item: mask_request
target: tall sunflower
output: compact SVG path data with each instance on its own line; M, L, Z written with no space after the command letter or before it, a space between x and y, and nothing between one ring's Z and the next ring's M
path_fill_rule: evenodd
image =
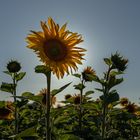
M65 71L68 75L70 70L72 72L73 68L76 71L78 69L77 64L82 64L81 60L83 59L85 49L77 47L76 45L82 42L82 37L80 34L71 32L68 30L66 30L66 28L67 24L65 24L61 27L59 27L59 25L55 23L51 17L48 18L48 23L41 21L41 26L43 31L37 31L39 32L34 31L30 31L33 32L27 36L26 40L28 44L27 47L34 50L40 59L45 65L50 67L54 75L55 73L58 79L59 77L63 78Z

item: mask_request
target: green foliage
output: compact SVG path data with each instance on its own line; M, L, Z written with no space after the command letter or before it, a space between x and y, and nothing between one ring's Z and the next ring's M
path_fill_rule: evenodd
M19 81L23 79L26 73L27 72L21 72L17 74L16 75L15 77L16 81Z
M112 64L112 62L110 58L104 58L104 62L109 66L113 65Z
M50 72L51 71L49 67L43 65L39 65L35 67L35 72L37 73L41 73L46 75L47 76Z
M14 84L2 82L1 87L0 86L1 91L8 92L12 94L14 92L15 88Z
M51 95L54 96L59 93L61 92L71 84L73 82L71 82L67 84L58 89L55 89L51 91Z
M73 87L80 93L70 95L66 100L61 102L66 104L62 105L51 106L50 111L50 119L51 139L54 140L126 140L126 139L130 140L139 139L140 137L140 106L135 107L132 103L128 102L130 106L126 105L119 108L121 102L120 99L119 94L115 87L123 82L123 77L121 77L126 67L128 60L125 59L118 54L115 54L108 58L104 58L104 61L107 66L107 70L103 74L103 78L96 75L86 74L89 81L96 82L98 83L99 87L95 87L85 92L87 81L83 80L82 74L73 74L74 78L79 78L80 82ZM46 140L46 127L45 122L47 115L46 108L42 104L43 96L37 96L33 93L29 92L24 92L21 96L17 96L17 94L13 94L16 90L17 82L23 79L26 73L24 72L20 72L12 73L8 71L3 72L12 77L13 83L8 83L2 82L1 86L1 90L12 93L14 98L18 100L11 104L5 101L0 101L0 139L8 140ZM46 75L50 74L50 69L43 65L40 65L35 68L35 73L42 73ZM51 89L51 98L55 96L59 93L68 87L72 83L70 82L57 89ZM15 108L18 114L18 132L19 133L15 134L15 118L8 119L8 117L15 114ZM94 89L100 92L99 99L96 100L90 96L94 94ZM127 107L134 107L129 109ZM12 113L9 115L8 113ZM125 64L125 66L122 65Z
M75 89L79 90L83 90L85 87L83 84L79 83L78 85L74 85Z

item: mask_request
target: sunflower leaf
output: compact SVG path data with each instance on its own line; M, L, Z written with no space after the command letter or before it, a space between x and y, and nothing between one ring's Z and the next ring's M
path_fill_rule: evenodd
M17 80L15 81L19 81L22 80L26 73L27 72L21 72L17 74L15 78Z
M15 137L13 138L20 139L23 137L25 137L29 136L30 137L31 136L38 137L37 133L36 132L36 127L38 126L34 126L29 128L28 128L16 135L9 137L10 138Z
M65 88L69 86L72 82L71 82L67 84L58 89L55 89L51 91L51 95L54 96L65 89Z
M26 99L34 101L40 103L42 102L42 98L44 97L40 96L36 96L32 93L28 92L24 92L23 94L22 92L22 96L20 96Z
M6 107L4 106L6 105L5 101L0 101L0 108Z
M85 96L88 96L94 93L94 91L90 90L92 91L87 91L85 94Z
M2 82L0 89L2 91L12 93L14 92L15 88L14 84Z
M2 71L6 74L12 76L12 72L11 74L9 71Z
M111 59L107 58L104 58L104 62L109 66L113 64L112 63Z
M78 85L74 85L75 89L80 90L84 89L85 87L83 84L79 83Z
M39 65L35 67L35 72L38 73L42 73L46 75L47 76L51 71L49 67L43 65Z
M72 75L76 77L78 78L81 78L81 75L77 73Z

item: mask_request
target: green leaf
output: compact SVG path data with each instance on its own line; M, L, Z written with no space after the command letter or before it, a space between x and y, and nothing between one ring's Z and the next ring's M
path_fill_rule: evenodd
M15 78L17 80L15 81L19 81L22 80L26 73L27 72L21 72L17 74Z
M90 90L92 91L87 91L85 94L85 96L88 96L94 93L94 91Z
M104 62L109 66L113 64L112 63L111 59L107 58L104 58Z
M77 73L72 75L76 77L78 78L81 78L81 75Z
M34 94L30 92L26 92L22 93L22 96L25 97L30 97L34 96Z
M109 94L108 94L100 96L100 99L103 100L108 104L112 103L119 100L119 95L116 90L111 91Z
M120 71L112 71L111 70L110 75L114 76L119 75L124 73Z
M108 84L108 88L110 89L115 86L121 83L122 81L123 83L123 78L116 79L116 77L114 76L112 77L110 77Z
M95 88L95 90L102 92L104 92L104 90L103 89Z
M72 83L73 82L71 82L67 84L58 89L55 89L51 91L51 95L54 96L62 91Z
M89 77L87 78L91 81L94 81L100 83L102 83L98 76L97 75L87 74L85 75Z
M40 103L42 103L43 96L35 96L33 93L29 92L25 92L21 94L23 95L20 97L24 97L24 99L32 100L33 101Z
M44 65L39 65L35 67L35 72L38 73L42 73L46 75L47 76L51 71L52 70L48 67Z
M83 84L79 83L78 85L74 85L75 89L79 90L83 90L85 87Z
M8 83L6 83L2 82L2 84L0 88L1 91L12 93L14 92L15 88L14 84Z
M23 137L32 136L38 137L37 133L36 132L36 126L29 128L23 131L16 135L15 136L16 139L19 139Z
M11 76L12 78L12 73L11 73L8 71L3 71L4 73Z
M5 107L6 103L5 105L5 101L0 101L0 108L1 108Z

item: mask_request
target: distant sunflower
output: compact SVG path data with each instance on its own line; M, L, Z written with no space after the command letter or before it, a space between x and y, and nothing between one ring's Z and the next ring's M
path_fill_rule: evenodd
M38 96L42 96L42 103L45 107L46 105L46 96L48 93L48 92L46 88L43 89L39 92L40 93L36 95ZM55 105L56 101L56 97L51 95L51 106L54 105Z
M41 31L37 32L36 31L32 31L31 30L32 34L29 34L26 39L28 44L28 46L27 47L34 50L40 59L45 65L50 67L54 75L55 73L58 79L59 77L63 78L65 71L68 75L70 69L72 73L73 68L76 71L78 69L77 64L82 64L81 60L83 59L85 49L77 47L76 45L83 41L81 35L77 34L79 33L74 33L67 30L66 29L66 25L68 24L65 24L61 27L59 27L59 25L55 23L51 17L49 17L48 20L48 25L44 22L41 21L41 26L43 30L41 33Z
M124 97L120 99L120 105L122 106L126 106L130 103L129 102L128 98Z
M134 103L130 103L129 101L129 104L124 108L127 109L128 112L131 113L135 113L137 111L137 107Z
M95 76L96 74L96 72L91 68L93 67L88 66L88 67L84 69L82 73L83 79L87 82L88 82L92 81L88 75L88 74L91 75Z
M9 101L5 101L5 107L0 108L0 121L2 119L9 120L13 120L14 118L14 114L13 116L14 112L14 109L13 102Z
M14 118L13 114L11 110L7 108L0 108L0 119L13 120Z

